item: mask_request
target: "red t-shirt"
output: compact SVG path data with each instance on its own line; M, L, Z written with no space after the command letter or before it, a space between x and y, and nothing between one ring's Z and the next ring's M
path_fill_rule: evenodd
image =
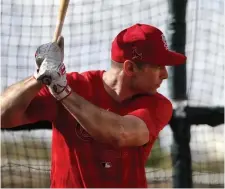
M91 137L76 121L68 112L64 107L51 96L45 87L41 90L29 106L29 117L32 121L47 120L51 121L53 124L52 150L51 186L55 188L80 188L84 187L93 188L143 188L147 186L145 171L145 164L151 150L152 146L160 131L166 125L170 119L172 114L172 106L169 100L160 94L150 95L145 95L137 96L123 103L119 103L113 100L104 88L102 80L103 71L90 71L80 74L75 72L67 74L68 82L74 92L82 96L87 100L101 108L108 110L123 116L128 114L136 116L142 119L146 124L149 130L150 136L150 140L146 145L139 147L126 147L117 149L110 145L98 142Z

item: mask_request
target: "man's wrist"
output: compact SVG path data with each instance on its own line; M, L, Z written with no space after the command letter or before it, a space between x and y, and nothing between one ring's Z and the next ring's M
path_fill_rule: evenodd
M66 85L63 90L59 93L55 93L52 87L49 87L49 90L52 95L56 100L60 101L64 99L69 96L72 92L72 90L70 86L68 85Z
M41 80L37 80L35 76L31 76L30 79L34 82L37 87L42 88L44 84L43 84Z

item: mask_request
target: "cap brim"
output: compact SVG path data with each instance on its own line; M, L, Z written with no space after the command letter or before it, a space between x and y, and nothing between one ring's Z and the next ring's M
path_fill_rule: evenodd
M173 66L180 65L185 63L187 58L185 55L172 51L168 51L168 58L166 62L165 61L165 65L169 66Z

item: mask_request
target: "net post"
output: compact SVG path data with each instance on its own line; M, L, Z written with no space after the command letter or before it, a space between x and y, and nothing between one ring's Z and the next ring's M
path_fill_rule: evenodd
M176 188L192 188L193 186L192 175L192 162L190 144L191 134L190 129L191 125L188 120L187 111L187 106L185 101L178 101L180 102L176 102L175 107L176 106L175 110L174 110L172 118L169 124L170 124L173 135L173 142L171 148L171 155L173 171L173 187Z
M187 121L187 116L186 109L187 105L186 102L187 98L186 85L186 64L183 65L172 67L169 70L171 76L169 85L171 90L170 89L171 96L175 103L175 107L173 115L170 124L173 134L173 143L171 147L171 154L173 169L173 188L193 188L192 175L192 165L190 145L190 129L191 125ZM168 33L170 49L180 53L185 54L186 32L186 20L185 22L186 14L186 10L187 0L168 0L169 8Z

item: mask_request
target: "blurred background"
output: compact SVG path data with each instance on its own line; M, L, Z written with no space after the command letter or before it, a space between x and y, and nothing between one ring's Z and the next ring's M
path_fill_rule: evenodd
M65 62L68 72L103 69L107 70L110 65L110 49L113 38L123 29L137 23L142 23L154 25L160 28L164 33L171 49L186 54L187 58L187 64L177 70L169 69L169 80L165 81L159 91L173 102L174 110L174 115L169 125L162 130L146 165L146 174L150 187L182 187L181 182L186 183L185 187L224 187L224 103L224 0L178 0L156 0L78 0L70 2L62 33L65 38ZM34 54L38 46L51 41L54 32L59 2L55 0L2 0L1 5L1 92L8 86L33 74L35 67ZM50 183L49 179L51 142L51 124L44 121L35 124L22 126L15 129L1 129L1 187L49 187ZM188 136L179 132L177 128L185 132ZM179 109L185 116L179 116ZM180 15L186 11L184 19ZM188 168L183 167L184 163Z

